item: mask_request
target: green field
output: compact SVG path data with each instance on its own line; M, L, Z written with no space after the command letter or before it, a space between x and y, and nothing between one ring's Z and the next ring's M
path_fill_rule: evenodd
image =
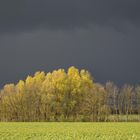
M0 123L0 140L140 140L140 123L60 123L46 123L42 122L36 123L32 122L34 123Z

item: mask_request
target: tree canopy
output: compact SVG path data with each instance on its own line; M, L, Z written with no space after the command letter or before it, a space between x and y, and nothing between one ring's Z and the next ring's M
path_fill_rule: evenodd
M54 70L54 71L46 73L42 71L38 71L32 76L27 76L26 80L21 80L16 84L10 83L12 84L6 84L0 92L0 121L107 121L109 114L125 114L127 115L135 113L140 113L140 106L139 102L140 94L140 87L138 86L135 88L132 86L126 84L120 89L115 85L111 82L107 82L106 85L103 85L95 83L93 78L89 72L85 69L79 70L73 66L66 71L63 69Z

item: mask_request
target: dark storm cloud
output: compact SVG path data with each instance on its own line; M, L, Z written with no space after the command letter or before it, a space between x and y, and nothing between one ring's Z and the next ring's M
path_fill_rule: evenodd
M140 1L138 0L1 0L0 3L0 28L1 32L8 31L17 31L33 29L39 28L56 29L67 29L80 28L87 27L94 24L99 24L118 27L119 28L121 28L121 25L126 26L123 24L127 23L134 24L135 26L139 25L140 21L140 16L139 18L140 10Z
M140 48L139 47L140 42L139 38L140 34L140 30L136 29L126 34L119 32L115 31L115 29L96 26L89 29L84 29L64 31L38 30L30 32L22 33L23 34L5 35L0 38L0 46L2 47L0 53L0 61L1 67L0 72L0 78L1 84L12 82L14 82L20 79L24 79L28 74L32 74L38 70L50 71L54 69L61 68L66 68L73 65L79 68L83 68L87 69L91 72L97 82L104 82L108 80L112 80L118 84L129 83L140 83L139 74L140 69L139 64L140 57L139 52Z
M93 75L96 81L100 82L104 82L108 80L111 80L119 84L128 83L140 83L140 79L139 75L140 69L139 63L140 59L140 38L139 40L140 32L140 1L138 0L0 0L0 86L6 83L19 81L19 79L23 79L29 74L33 74L35 71L40 70L48 71L59 68L66 68L72 65L82 68L88 69Z

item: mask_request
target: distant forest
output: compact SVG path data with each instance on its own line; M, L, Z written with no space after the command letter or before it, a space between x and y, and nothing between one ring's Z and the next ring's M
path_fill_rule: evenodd
M112 82L108 82L104 85L94 82L94 79L88 71L83 69L79 71L76 67L70 67L66 72L64 69L60 69L47 73L41 72L37 72L32 76L27 76L26 80L21 80L16 84L6 84L0 91L0 121L54 121L116 121L125 121L118 117L125 116L126 121L140 121L140 117L131 117L131 120L129 120L129 116L140 116L140 85L134 86L127 84L119 88Z

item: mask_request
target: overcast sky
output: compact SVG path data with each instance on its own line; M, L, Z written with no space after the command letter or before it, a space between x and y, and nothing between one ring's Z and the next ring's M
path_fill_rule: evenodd
M16 82L20 79L24 79L28 75L32 74L39 70L48 72L59 68L67 68L73 65L79 68L85 68L91 72L96 82L100 82L103 83L109 80L114 81L116 84L121 85L125 83L136 84L140 84L140 0L0 0L0 86L2 86L6 83Z

